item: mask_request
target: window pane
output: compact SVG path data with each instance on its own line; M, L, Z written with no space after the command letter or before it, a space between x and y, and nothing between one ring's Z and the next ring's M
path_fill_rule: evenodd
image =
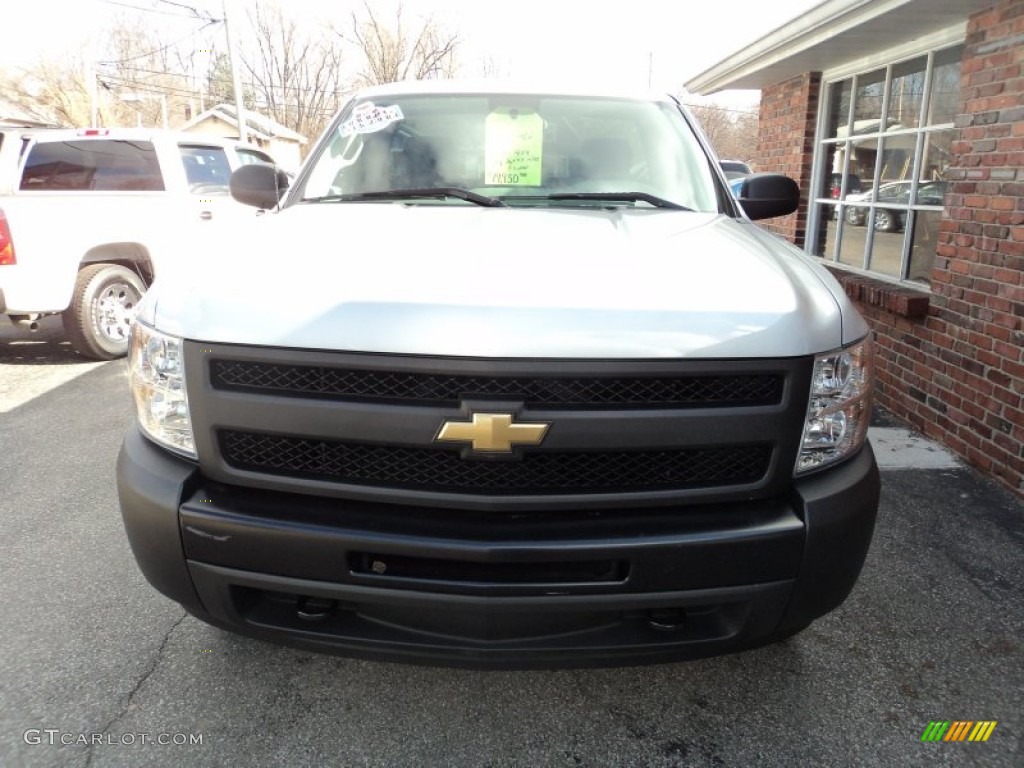
M823 196L836 199L861 192L863 187L860 175L848 165L848 158L850 154L852 145L848 143L822 145L825 161L822 165L823 173L821 188ZM845 180L845 189L843 186Z
M224 148L219 147L181 146L180 151L191 193L201 195L228 194L228 187L231 171Z
M911 249L909 273L907 279L929 285L934 260L939 224L942 215L941 211L914 211L911 218L912 225L910 234L912 245Z
M879 139L875 138L857 139L851 143L851 155L849 172L857 177L861 183L862 191L869 190L873 185Z
M847 135L846 129L849 118L849 112L852 87L852 80L846 80L831 84L829 91L829 113L825 136L829 138L841 138Z
M902 230L902 224L908 212L891 210L883 208L875 209L875 228L869 270L897 278L901 276L901 269L904 239L904 234ZM861 230L867 232L866 227Z
M274 164L274 160L261 151L237 148L236 152L239 159L242 164Z
M894 65L893 69L886 125L886 130L897 130L903 128L915 128L919 126L924 90L926 63L926 58L922 57L911 61Z
M958 111L960 84L961 62L963 54L963 46L959 46L936 53L933 60L933 70L928 123L932 125L947 123L952 123Z
M880 177L880 183L884 184L913 178L915 153L918 133L888 136L881 140L882 162ZM909 202L908 198L902 202Z
M857 78L857 87L854 120L854 132L858 134L878 131L882 115L882 107L885 78L885 69L880 69Z
M836 206L822 203L819 207L819 222L816 240L811 246L811 254L823 257L828 261L833 261L834 253L835 234L838 227L838 223L835 217L837 212Z
M924 180L939 180L944 179L952 158L951 147L954 137L954 130L944 130L926 133L924 139L925 143L920 178Z
M22 190L156 191L164 190L163 181L153 145L149 142L112 140L84 140L76 141L38 143L33 147L27 159L20 186Z
M354 103L340 117L341 122L328 140L329 149L314 156L298 196L308 197L442 186L467 188L502 197L505 203L534 205L550 193L632 191L648 193L703 212L719 209L708 161L686 122L671 103L522 94L484 95L398 95L386 104ZM551 205L570 206L579 203L549 199Z
M864 254L867 229L862 226L853 226L847 224L843 226L838 261L843 264L859 269L864 269Z

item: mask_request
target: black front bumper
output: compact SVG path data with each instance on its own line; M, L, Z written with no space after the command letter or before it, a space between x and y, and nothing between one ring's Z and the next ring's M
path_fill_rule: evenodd
M244 634L322 651L387 660L492 667L611 665L691 658L744 649L785 637L839 605L854 586L870 543L879 497L879 477L870 446L842 466L794 484L785 498L649 509L489 512L413 507L239 488L208 481L192 465L157 448L132 429L118 459L118 488L127 533L140 568L154 587L206 622Z

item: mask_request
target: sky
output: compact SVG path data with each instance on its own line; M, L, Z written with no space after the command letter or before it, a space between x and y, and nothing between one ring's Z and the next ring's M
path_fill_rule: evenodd
M528 79L568 79L620 88L653 88L679 94L684 82L757 39L804 13L822 0L718 0L714 2L627 2L603 3L596 0L516 0L509 2L470 0L402 0L407 19L427 14L459 35L461 76L481 76L486 62L503 76ZM0 32L0 67L30 65L40 57L69 50L82 52L99 42L118 14L140 17L160 26L170 36L188 37L197 26L186 6L222 16L224 0L32 0L5 4ZM352 11L362 7L362 0L283 0L282 5L290 12L346 24ZM755 104L757 92L732 92L716 97L716 103ZM371 6L387 15L396 0L368 0ZM243 11L256 0L227 0L229 7ZM202 34L223 34L219 25ZM204 45L201 34L195 44Z

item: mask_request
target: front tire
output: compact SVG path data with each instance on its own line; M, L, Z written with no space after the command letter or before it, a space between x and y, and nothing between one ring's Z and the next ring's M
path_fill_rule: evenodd
M79 271L70 306L63 314L64 329L77 353L85 357L100 360L111 360L126 355L129 330L139 301L145 292L145 285L139 276L125 267L111 264L94 264Z

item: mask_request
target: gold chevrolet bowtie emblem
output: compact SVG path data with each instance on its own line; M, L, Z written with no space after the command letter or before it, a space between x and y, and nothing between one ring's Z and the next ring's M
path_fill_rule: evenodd
M550 425L546 423L514 424L510 414L473 413L471 422L445 421L435 440L447 442L470 442L473 451L485 453L511 453L514 445L540 445Z

